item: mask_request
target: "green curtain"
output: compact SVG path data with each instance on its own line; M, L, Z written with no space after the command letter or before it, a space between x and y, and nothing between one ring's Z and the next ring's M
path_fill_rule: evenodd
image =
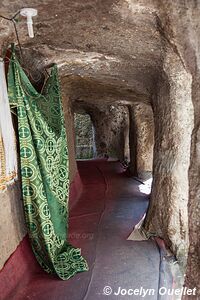
M13 50L9 66L8 77L8 91L11 108L17 107L18 125L20 148L20 155L23 199L26 222L33 251L40 265L49 273L57 274L61 279L66 280L78 272L87 271L88 267L85 259L81 256L80 249L75 248L67 242L68 225L68 205L69 183L68 153L67 146L63 112L62 108L57 66L55 65L51 68L51 73L43 88L42 94L37 92L29 80L19 63Z

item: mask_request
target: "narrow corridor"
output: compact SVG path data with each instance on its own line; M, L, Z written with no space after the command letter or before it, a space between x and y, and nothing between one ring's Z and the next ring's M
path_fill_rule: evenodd
M117 162L108 162L103 160L79 161L78 163L79 171L85 188L79 201L70 213L69 236L71 244L82 249L82 255L86 258L90 268L89 272L80 273L67 281L62 281L45 273L38 267L38 270L26 286L21 285L17 292L9 298L12 299L69 300L123 299L143 299L142 296L118 295L113 294L118 292L118 288L125 289L152 289L156 292L146 298L149 300L153 300L157 299L158 289L161 283L160 274L160 251L157 245L154 241L146 241L138 242L127 240L134 227L142 217L148 206L148 195L144 194L139 191L139 183L132 178L127 176L121 165ZM107 286L111 287L113 292L108 296L103 293L110 293L109 289L103 290Z

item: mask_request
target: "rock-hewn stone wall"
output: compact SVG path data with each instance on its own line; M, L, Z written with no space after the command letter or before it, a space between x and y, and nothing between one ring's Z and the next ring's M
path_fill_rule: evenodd
M200 32L200 25L199 21L200 9L200 2L195 0L187 1L177 1L169 0L167 1L157 1L160 18L162 22L162 30L165 36L179 56L188 72L190 72L192 76L192 100L194 108L194 128L191 137L192 141L191 146L190 160L189 177L189 201L188 205L189 227L189 249L185 281L185 286L192 288L197 288L199 297L200 297L200 240L199 236L200 230L200 221L199 223L200 213L200 162L199 146L200 140L200 100L200 59L199 54ZM197 297L186 296L184 299L197 299Z
M145 228L150 232L156 233L164 239L178 259L182 266L186 265L188 249L188 207L189 185L188 173L190 161L191 136L193 128L192 82L191 76L185 69L178 56L169 49L164 60L163 73L158 84L157 96L154 98L153 107L155 123L155 142L154 153L153 176L153 182L150 206L145 224Z
M154 122L152 109L150 105L146 105L141 103L142 104L136 104L132 105L129 109L131 116L131 120L132 124L130 132L130 148L131 154L130 169L133 174L144 180L149 178L152 176L153 160L154 135Z
M76 159L90 159L94 157L95 157L95 153L94 132L93 127L90 116L87 114L79 114L75 113L74 115L75 129L76 157Z
M187 256L188 240L188 233L187 222L189 213L189 238L190 242L186 278L187 286L200 288L200 241L199 237L200 227L200 175L200 156L199 152L200 134L200 59L199 55L200 33L199 17L200 13L200 2L195 0L169 0L165 1L157 0L117 0L102 1L78 0L72 1L68 0L57 2L53 0L26 0L27 6L33 6L38 9L39 13L34 22L36 37L31 40L27 37L27 29L25 23L21 21L17 24L22 45L27 62L36 63L41 67L52 62L58 62L60 73L65 79L66 93L74 102L85 101L93 105L102 103L108 107L112 102L127 101L129 106L139 101L150 104L152 97L155 123L154 178L151 204L145 228L158 232L163 237L174 252L184 264ZM11 16L24 5L24 0L16 1L3 1L0 10L6 16ZM73 118L72 114L67 120L70 133L68 138L72 146L70 151L72 159L70 168L73 177L77 170L74 157L73 134ZM1 24L1 38L4 37L3 46L7 45L10 38L14 39L12 24L4 20ZM136 169L139 157L132 146L131 154L132 164ZM102 140L99 133L98 141L105 148L107 137ZM118 143L117 156L122 157L122 145ZM191 134L193 121L191 99L193 103L194 111L194 128ZM130 122L131 133L136 131L135 125ZM112 144L116 149L115 136L112 132L113 138ZM132 145L136 145L133 134ZM190 157L189 180L188 175L189 159ZM108 123L102 114L101 119ZM187 210L188 193L189 203ZM108 125L107 131L111 129Z
M0 193L0 218L1 222L0 227L0 270L6 261L9 257L15 250L18 245L25 235L26 233L24 218L22 199L21 194L19 181L7 187L9 188L7 191Z
M90 111L91 118L94 126L96 148L97 156L103 157L107 155L111 157L116 158L122 161L125 159L129 159L128 138L129 120L128 113L128 109L126 106L110 105L108 107L104 106Z

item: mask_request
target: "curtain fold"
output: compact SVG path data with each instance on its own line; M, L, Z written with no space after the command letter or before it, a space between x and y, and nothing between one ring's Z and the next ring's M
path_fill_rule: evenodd
M0 61L0 191L6 190L8 184L12 183L15 178L16 180L17 174L17 164L16 143L15 134L13 126L12 121L9 103L7 89L7 85L5 75L4 61Z
M64 122L64 118L62 108L57 66L52 67L50 76L44 85L42 94L38 93L29 80L19 63L13 51L9 66L8 77L8 89L10 105L17 107L19 138L23 201L27 226L32 248L39 263L47 272L57 274L60 278L64 280L68 279L76 273L88 270L87 264L85 260L81 255L80 249L75 248L67 242L68 228L68 207L69 179L68 154Z

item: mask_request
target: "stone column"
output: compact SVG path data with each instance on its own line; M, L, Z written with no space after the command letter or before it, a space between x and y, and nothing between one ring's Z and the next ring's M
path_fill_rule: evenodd
M186 273L185 282L185 286L192 289L196 288L197 290L196 296L187 296L183 297L184 300L197 299L197 293L200 298L200 175L199 177L200 171L200 105L199 101L200 97L200 70L196 70L196 74L193 75L193 82L192 86L193 92L193 101L195 113L194 116L195 123L195 127L192 134L191 161L189 172L189 184L190 188L188 209L189 217L189 238L190 244L188 256Z
M135 104L131 106L129 110L131 126L130 127L130 146L131 156L130 169L133 174L144 180L150 178L152 175L153 157L154 135L154 125L153 114L151 106L141 103L139 104Z
M193 110L191 90L192 80L191 76L185 69L182 63L175 53L168 50L164 59L163 72L158 83L157 94L153 101L153 108L155 124L155 141L154 152L153 175L153 184L150 205L145 222L145 229L149 232L157 235L164 239L168 246L177 257L182 266L186 264L188 249L188 204L189 188L188 171L190 163L190 156L191 136L193 128Z
M129 138L130 156L130 166L129 168L132 174L137 177L138 176L137 167L137 136L136 123L133 106L129 106Z

